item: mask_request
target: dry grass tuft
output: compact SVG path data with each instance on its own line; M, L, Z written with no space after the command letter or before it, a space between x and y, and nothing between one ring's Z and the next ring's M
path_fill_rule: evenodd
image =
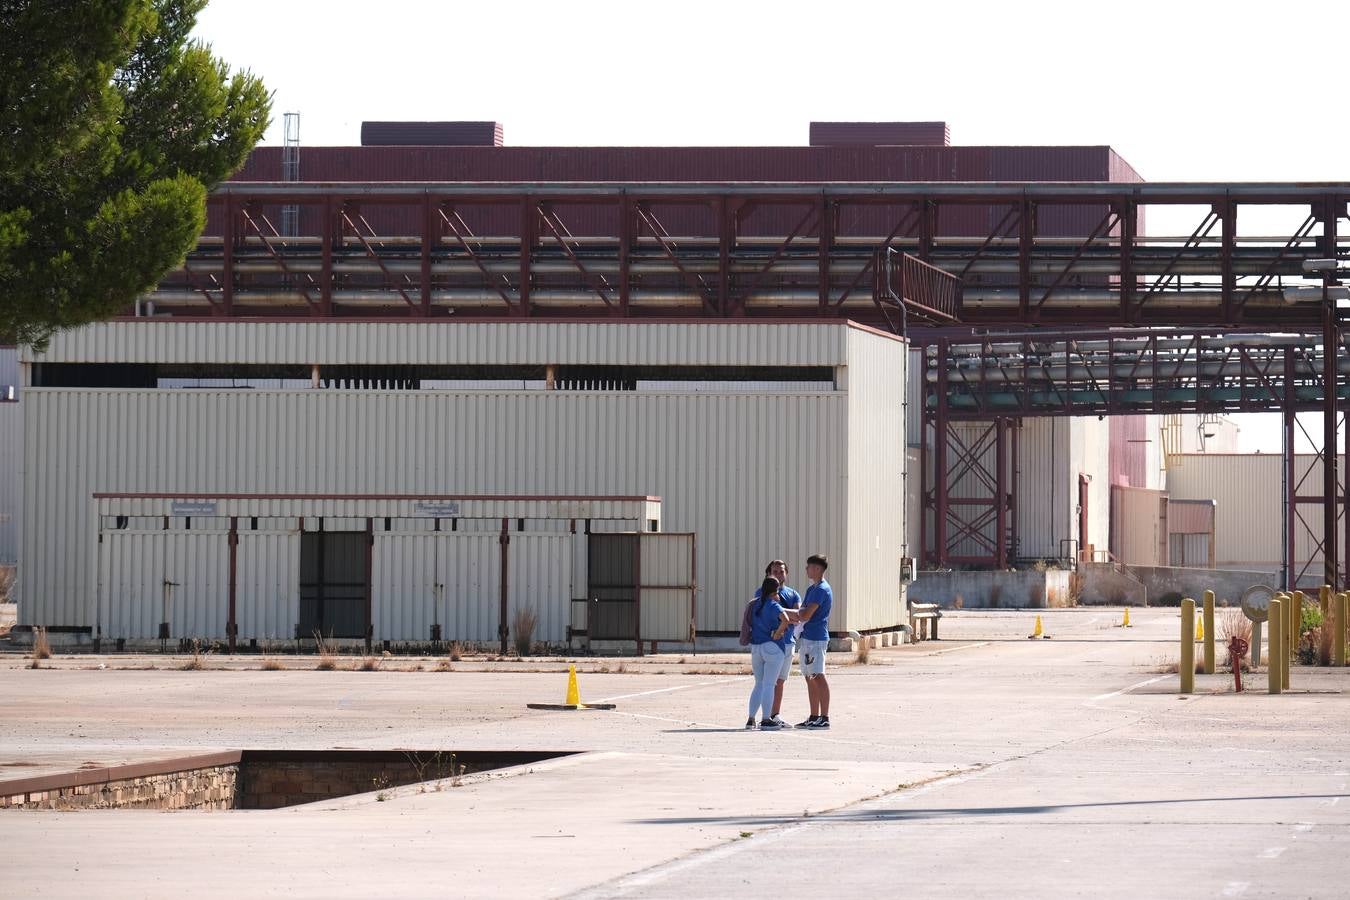
M870 655L872 647L872 640L870 636L863 636L855 642L855 654L853 663L857 665L867 665L870 661Z
M449 660L452 662L457 662L461 660L463 652L463 647L460 641L454 641L450 644L449 651Z
M206 668L204 657L210 653L210 650L203 651L199 640L192 641L192 651L190 655L179 668L183 671L199 671Z
M42 667L42 660L50 659L52 655L46 628L39 626L34 631L34 640L31 655L30 668L37 669Z
M519 608L513 613L511 629L514 645L519 657L529 656L533 641L533 637L537 622L537 615L532 608Z
M438 672L450 672L455 670L452 662L453 656L448 658L444 657L439 659L435 669Z
M285 670L286 667L278 660L274 657L268 656L263 659L262 664L262 669L265 671L272 671Z
M319 659L316 669L320 671L333 671L337 668L336 649L332 643L324 639L320 632L315 631L314 635L316 643Z
M954 610L961 610L964 606L964 597L959 595L954 598L951 605Z
M372 656L365 656L360 665L360 671L378 671L382 661L380 657Z

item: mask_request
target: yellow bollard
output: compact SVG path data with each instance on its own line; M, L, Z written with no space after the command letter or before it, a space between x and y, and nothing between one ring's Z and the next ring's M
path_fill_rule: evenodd
M1206 674L1214 674L1216 668L1215 625L1215 594L1211 589L1203 592L1203 616L1202 637L1204 642L1203 647L1203 669Z
M1120 627L1132 627L1130 620L1129 608L1127 606L1124 611L1124 616Z
M1180 630L1181 656L1179 666L1181 695L1194 693L1195 662L1194 658L1195 646L1193 636L1195 629L1195 601L1191 598L1184 598L1181 605L1181 625Z
M1346 631L1347 613L1350 609L1350 594L1342 592L1336 595L1332 604L1333 620L1332 624L1333 638L1333 666L1346 666Z
M1282 689L1283 672L1282 655L1284 650L1283 627L1285 617L1284 605L1287 601L1281 599L1283 595L1277 595L1268 602L1268 622L1269 626L1267 664L1269 694L1280 694Z

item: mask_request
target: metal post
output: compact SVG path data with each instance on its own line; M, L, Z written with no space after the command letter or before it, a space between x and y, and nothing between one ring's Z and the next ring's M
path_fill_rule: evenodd
M1007 419L999 418L995 420L996 459L995 488L996 533L995 564L997 569L1004 569L1008 566L1007 553L1008 544L1007 535L1007 522L1005 474L1007 466L1006 442L1008 430Z
M229 653L234 654L236 650L237 636L237 555L238 541L237 518L232 516L230 520L230 527L228 539L229 557L227 626L228 647Z
M1333 664L1339 667L1346 666L1346 630L1348 615L1350 611L1350 593L1343 593L1337 595L1335 599L1333 620L1332 624L1333 632Z
M1268 605L1268 620L1270 627L1269 644L1267 664L1268 678L1268 694L1280 694L1283 686L1282 661L1284 640L1282 627L1285 614L1282 601L1277 597L1271 599Z
M1322 491L1323 523L1324 583L1334 589L1339 584L1337 528L1338 524L1337 507L1338 488L1336 466L1337 430L1337 357L1338 337L1334 309L1329 299L1329 285L1334 273L1322 272L1323 357L1323 487Z
M1195 649L1195 602L1191 597L1182 600L1181 611L1180 636L1180 656L1179 669L1181 694L1190 694L1194 692L1195 665L1194 653Z
M947 400L948 344L946 338L938 341L937 364L938 368L934 444L934 561L937 568L944 568L947 563L948 468L947 464L948 432Z
M1203 629L1204 633L1203 652L1203 666L1205 674L1214 674L1216 667L1216 652L1214 628L1215 622L1215 594L1211 589L1203 592Z

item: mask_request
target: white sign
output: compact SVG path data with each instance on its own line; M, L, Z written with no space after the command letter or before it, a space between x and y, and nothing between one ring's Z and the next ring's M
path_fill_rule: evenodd
M193 516L217 516L218 503L214 501L172 501L171 515L188 517Z
M458 501L437 500L433 501L415 501L413 505L413 515L417 517L452 518L460 516L460 505Z

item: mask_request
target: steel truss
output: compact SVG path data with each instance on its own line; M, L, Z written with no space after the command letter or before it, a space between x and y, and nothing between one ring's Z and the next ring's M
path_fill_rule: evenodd
M1350 243L1337 225L1347 214L1350 184L1008 184L986 183L880 184L290 184L281 182L223 184L209 197L210 235L150 297L159 313L224 316L497 317L846 317L897 330L905 323L888 299L898 281L897 252L959 278L959 289L941 303L907 302L906 313L934 322L957 320L969 325L1317 325L1317 300L1288 301L1284 289L1308 257L1350 258ZM1278 205L1302 209L1303 223L1287 235L1243 235L1238 229L1242 209ZM1200 206L1204 216L1186 238L1142 235L1144 210L1164 206ZM1083 227L1077 237L1041 233L1037 224L1050 210L1068 210ZM298 209L298 236L281 236L271 225L285 206Z
M1188 413L1277 412L1284 416L1284 586L1348 583L1342 564L1350 558L1350 528L1344 528L1343 556L1336 551L1349 494L1335 463L1340 407L1350 395L1350 349L1333 321L1332 354L1325 354L1327 332L1256 333L1170 329L1010 333L959 338L929 334L923 353L924 384L922 493L926 515L920 553L930 566L959 564L1005 567L1017 542L1010 515L1016 490L1003 487L1015 476L1015 425L1023 417ZM1316 464L1299 474L1293 451L1296 428L1319 450ZM1320 573L1296 564L1296 536L1305 532L1324 564ZM1321 438L1305 430L1296 413L1313 411L1324 414ZM973 441L953 426L971 420L984 426ZM1321 507L1320 535L1300 508ZM1311 488L1314 472L1321 474L1320 493ZM1345 452L1350 458L1350 429L1344 430ZM932 541L926 526L933 521Z

